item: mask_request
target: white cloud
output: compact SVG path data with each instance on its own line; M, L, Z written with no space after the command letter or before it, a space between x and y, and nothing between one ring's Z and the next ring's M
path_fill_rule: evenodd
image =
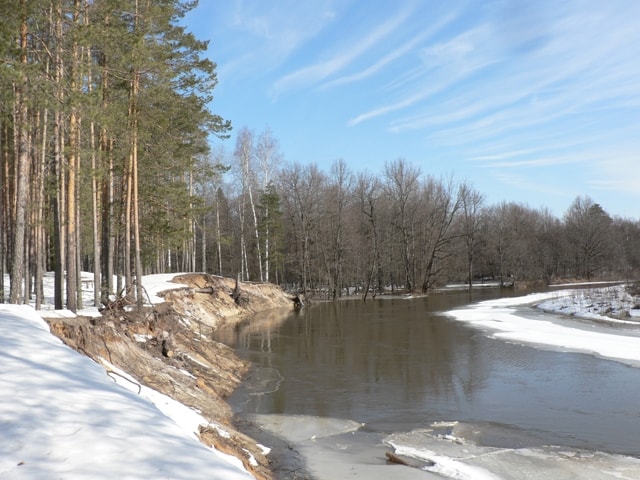
M423 51L421 55L423 62L419 69L412 70L410 79L405 79L402 98L383 106L369 110L353 118L347 123L350 127L366 121L395 111L404 110L437 94L445 91L462 80L469 77L496 62L496 58L477 52L474 45L482 43L488 32L483 26L463 33L448 41L429 48ZM405 127L396 124L392 126L391 131L397 131Z
M220 67L245 68L245 79L258 77L256 92L270 85L272 96L313 88L315 92L304 101L312 108L324 109L322 115L333 116L332 133L345 145L354 131L345 127L358 126L358 135L371 136L410 157L421 158L425 149L440 159L467 162L456 169L486 167L484 175L499 169L514 175L537 170L552 171L554 166L569 165L568 170L578 165L587 179L571 177L585 191L595 188L635 191L640 184L631 159L615 169L627 173L614 176L597 153L629 146L619 157L638 160L639 144L628 145L640 130L640 63L635 45L640 45L640 2L634 0L559 2L553 0L435 3L402 0L388 7L383 0L366 9L361 1L323 0L307 5L281 0L265 3L258 0L247 0L236 4L242 13L238 25L250 40L250 48L237 49ZM282 113L269 105L274 116ZM364 146L362 156L371 156ZM283 73L272 82L274 73Z
M221 31L218 35L221 39L220 48L226 55L226 61L218 59L221 70L228 76L253 77L257 72L263 73L272 70L285 63L293 53L319 34L333 22L337 14L336 8L340 8L340 2L333 0L323 0L311 3L288 0L265 2L258 0L238 0L220 7L218 12L221 17L218 21Z
M527 155L531 153L535 152L535 149L522 149L524 150L506 151L502 151L498 154L490 154L480 155L469 158L469 160L476 161L496 161L503 160L511 158L519 157L523 155Z
M592 187L598 190L605 190L628 193L636 197L640 197L640 152L636 146L635 151L622 152L613 150L601 156L600 160L595 163L594 167L594 171L589 183Z
M451 32L438 43L423 50L424 65L398 74L396 85L406 92L394 101L371 109L352 118L348 125L352 126L383 115L389 116L389 131L399 133L409 130L425 130L430 142L452 146L462 141L466 143L485 141L507 135L534 133L539 129L547 130L538 135L544 138L556 124L560 133L583 136L587 141L595 123L602 122L598 115L599 111L636 108L640 103L640 65L631 45L640 43L640 31L636 27L639 10L634 6L631 11L598 4L587 9L570 5L560 8L530 7L510 18L481 18L466 31ZM389 115L404 112L403 117ZM469 69L461 71L461 64Z
M569 199L576 195L569 190L567 185L563 184L552 184L546 179L536 179L528 175L511 172L497 171L491 176L499 183L517 189L532 192L541 195L557 197Z
M415 48L430 38L448 24L455 18L456 14L449 14L441 19L431 26L402 44L398 47L393 49L387 54L368 67L356 73L346 75L326 83L322 88L329 88L354 82L363 80L372 76L397 59L413 52Z
M383 23L372 28L369 34L361 38L355 43L346 47L334 47L339 53L333 54L328 58L294 71L282 77L275 82L270 90L271 96L276 97L287 91L305 88L312 86L343 69L397 30L406 20L410 16L411 10L405 9Z

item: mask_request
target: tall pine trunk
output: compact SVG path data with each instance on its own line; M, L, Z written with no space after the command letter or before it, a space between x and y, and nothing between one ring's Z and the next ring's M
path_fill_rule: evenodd
M101 249L101 276L100 280L101 296L101 301L106 303L110 294L114 293L113 277L115 272L114 264L115 260L115 241L114 215L115 185L113 159L113 141L107 129L103 127L100 133L100 148L101 162L105 169L105 177L102 182L101 189L101 200L100 204L101 210ZM101 105L104 112L109 105L108 99L110 84L109 79L108 58L104 53L101 59L101 71L102 75L101 82ZM108 15L105 19L105 26L110 24Z
M94 292L94 306L99 307L101 300L101 290L102 266L101 262L102 254L101 229L99 224L101 207L99 201L100 201L98 181L97 177L98 173L96 148L95 141L95 126L92 121L90 126L91 146L91 167L92 171L91 184L93 241L94 251L93 260L94 276L93 274Z
M17 161L15 172L17 178L15 198L15 217L13 235L13 255L10 276L10 303L21 303L24 297L22 290L24 280L26 255L26 232L27 206L29 190L30 161L29 157L28 112L26 95L27 81L26 72L22 71L20 81L15 88L15 127L17 131L16 157ZM27 38L28 32L26 18L23 18L20 27L20 43L21 55L20 62L23 69L27 67ZM26 6L26 0L21 0L20 5L24 12Z
M62 168L62 160L64 140L64 128L62 118L62 112L60 107L63 103L64 97L62 86L64 65L62 57L62 43L63 39L62 18L62 8L60 2L56 2L53 14L55 19L53 28L56 48L54 53L55 75L55 98L57 106L54 110L53 117L54 122L53 129L53 154L50 167L54 181L54 187L50 194L50 207L53 213L53 253L54 275L54 309L62 309L64 302L64 281L65 257L64 226L64 205L63 201L65 189L64 172Z
M69 153L67 162L66 221L66 242L67 246L66 269L67 308L75 313L81 305L81 292L78 287L79 281L79 269L78 258L79 254L78 227L77 183L80 157L80 122L76 94L79 93L80 62L79 47L75 40L71 52L72 56L70 66L71 109L69 119ZM73 22L76 26L79 22L80 6L80 0L74 0Z
M101 265L102 250L101 233L99 224L100 218L100 212L98 176L98 165L95 122L91 120L90 125L91 169L91 189L92 211L92 236L94 253L93 256L93 283L94 299L93 303L95 307L100 306L101 300ZM84 7L84 24L86 28L89 24L88 7L88 2L85 0ZM88 90L91 94L93 90L92 70L89 66L88 73ZM91 54L89 48L86 51L86 59L87 65L91 65Z
M8 137L8 122L0 118L0 188L1 186L0 195L0 303L4 303L5 299L4 291L5 283L4 278L6 267L6 246L10 237L7 233L8 227L10 223L8 217L9 179L8 170L9 160Z
M35 301L36 309L40 309L44 300L43 283L44 274L46 267L45 260L46 244L45 221L45 178L47 161L46 148L47 150L48 116L48 110L46 107L42 114L41 144L40 159L35 177L35 215L34 219L35 233L34 237L35 247L35 281L34 283L36 296Z
M131 252L131 236L133 236L134 248L135 289L136 301L138 305L142 305L144 298L144 292L142 284L142 268L140 239L139 212L138 171L138 108L137 103L140 84L140 74L138 66L134 64L132 70L129 111L131 135L130 154L128 204L127 220L129 227L126 241L128 253L126 261L130 272ZM135 10L134 31L139 30L139 7L138 0L135 1ZM129 281L127 287L132 286ZM132 274L129 273L129 280Z

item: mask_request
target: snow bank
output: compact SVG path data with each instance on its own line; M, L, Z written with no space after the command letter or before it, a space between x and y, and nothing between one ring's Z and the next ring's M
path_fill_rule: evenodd
M187 288L187 285L172 282L173 278L183 274L177 273L171 274L160 274L148 275L143 277L143 286L149 298L148 301L153 304L160 303L164 301L163 297L159 295L161 292L181 288Z
M517 297L485 301L463 308L444 312L449 316L474 326L491 332L492 336L501 339L568 351L587 353L596 355L640 367L640 332L627 330L618 332L613 329L595 329L595 325L586 325L582 328L568 325L561 316L548 313L544 314L531 309L527 310L520 307L544 303L547 310L552 310L554 305L563 305L562 298L575 298L581 293L577 290L562 290ZM573 311L574 316L580 312ZM557 311L563 311L558 306Z
M148 275L143 277L143 286L146 294L145 303L150 304L155 304L162 303L164 300L160 293L173 289L186 288L187 285L172 282L173 278L183 274L179 273L172 273L170 274L160 274ZM77 315L67 309L57 310L54 309L54 276L53 272L48 272L44 275L43 282L44 302L41 309L46 312L46 318L72 318ZM78 311L78 315L90 317L96 317L100 315L97 307L93 306L94 302L94 284L93 273L87 272L81 272L82 294L82 300L84 308ZM5 274L4 280L5 288L5 298L8 298L10 281L9 275ZM116 281L114 276L114 286Z
M28 306L0 305L0 476L15 479L50 478L79 479L132 479L136 478L171 479L206 479L237 480L254 478L247 472L199 442L192 431L200 421L196 413L190 414L169 401L165 402L164 410L179 421L186 418L189 424L182 427L137 393L125 390L108 377L102 367L67 347L49 332L48 325Z

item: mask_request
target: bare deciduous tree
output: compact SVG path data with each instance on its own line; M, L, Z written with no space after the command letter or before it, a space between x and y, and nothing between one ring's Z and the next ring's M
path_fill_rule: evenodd
M365 277L365 283L363 295L363 299L366 300L375 278L375 286L373 297L383 290L384 286L382 270L380 232L380 220L381 184L377 178L370 174L362 173L357 176L355 191L360 213L363 219L360 225L361 247Z
M260 136L255 151L255 156L257 160L259 169L261 175L259 188L263 196L266 195L268 190L272 184L272 177L276 166L280 164L282 160L282 154L280 151L279 142L268 127ZM272 249L270 244L272 231L270 231L271 219L270 202L261 202L264 206L262 214L264 218L262 223L265 227L263 232L263 247L260 246L260 238L256 224L256 240L258 243L258 253L264 252L264 256L263 260L264 268L261 268L261 281L269 281L271 277L271 262L270 253Z
M415 234L415 215L417 208L417 196L419 185L420 170L416 167L409 164L405 159L400 158L394 161L385 163L385 174L384 191L391 203L393 213L391 220L399 236L399 247L402 253L405 281L405 287L407 291L413 291L416 275Z
M324 265L329 282L329 290L331 297L335 300L341 295L346 241L345 237L346 225L346 212L352 193L353 176L347 167L346 163L342 158L332 163L325 191L323 214L324 219L322 227L326 233L327 242L320 242Z
M254 159L254 132L245 127L238 132L236 140L236 145L234 156L236 163L236 176L240 186L240 202L239 211L240 233L241 279L250 280L249 265L249 258L246 234L246 224L247 208L249 208L254 220L254 229L256 238L259 239L257 227L257 219L253 197L254 169L252 164ZM261 261L260 246L258 241L257 248L258 262L260 270L262 263Z
M603 263L610 253L610 228L612 224L612 220L602 207L587 196L576 198L565 214L565 222L569 241L574 247L579 273L589 280L602 268Z
M421 198L421 209L423 213L421 217L421 228L423 232L422 249L423 276L421 289L422 293L426 293L430 290L446 267L448 258L453 255L452 242L459 234L452 227L461 204L460 192L456 188L452 177L442 180L429 177L422 189Z
M484 195L479 192L467 183L463 183L460 187L459 193L461 205L461 214L462 238L465 246L467 263L467 281L469 289L472 289L473 271L473 267L478 236L481 231L484 215L483 209Z
M315 164L311 164L303 166L297 163L286 165L281 174L281 187L283 205L286 224L288 231L286 235L288 240L290 256L288 266L296 277L300 289L306 294L310 286L311 276L318 271L312 269L312 260L311 249L314 242L317 228L320 221L320 196L326 181L324 176Z

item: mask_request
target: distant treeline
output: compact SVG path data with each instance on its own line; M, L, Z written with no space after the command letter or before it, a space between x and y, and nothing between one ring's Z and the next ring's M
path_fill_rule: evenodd
M562 279L635 279L640 269L640 222L611 216L589 197L577 197L560 220L546 209L534 209L518 203L486 204L484 195L467 182L425 174L404 159L389 160L381 173L351 172L343 160L336 160L327 173L314 166L291 163L271 169L278 164L277 144L268 130L256 139L250 130L242 129L238 137L232 161L235 189L219 189L212 203L213 209L207 223L217 225L214 234L213 271L228 274L240 272L243 279L277 282L306 292L311 290L333 298L349 293L371 294L388 290L427 293L437 286L452 282L468 284L492 281L507 285L522 283L548 283Z
M603 207L587 197L577 197L560 220L548 212L513 203L486 205L484 195L465 181L431 176L402 159L390 160L381 172L352 172L344 160L337 160L326 173L314 164L285 163L276 138L268 129L259 135L247 128L239 129L233 154L208 147L212 135L224 138L232 126L209 110L216 81L215 65L201 57L207 46L177 25L194 3L174 0L0 0L0 180L0 295L4 290L5 272L11 277L10 297L1 300L17 303L33 300L40 306L44 272L55 271L56 307L80 308L80 271L94 272L96 304L122 290L133 301L143 301L141 275L165 272L204 271L252 281L270 281L304 292L317 291L335 299L347 292L374 293L389 289L424 293L443 283L497 280L507 284L563 278L635 278L640 267L640 222L610 216Z

